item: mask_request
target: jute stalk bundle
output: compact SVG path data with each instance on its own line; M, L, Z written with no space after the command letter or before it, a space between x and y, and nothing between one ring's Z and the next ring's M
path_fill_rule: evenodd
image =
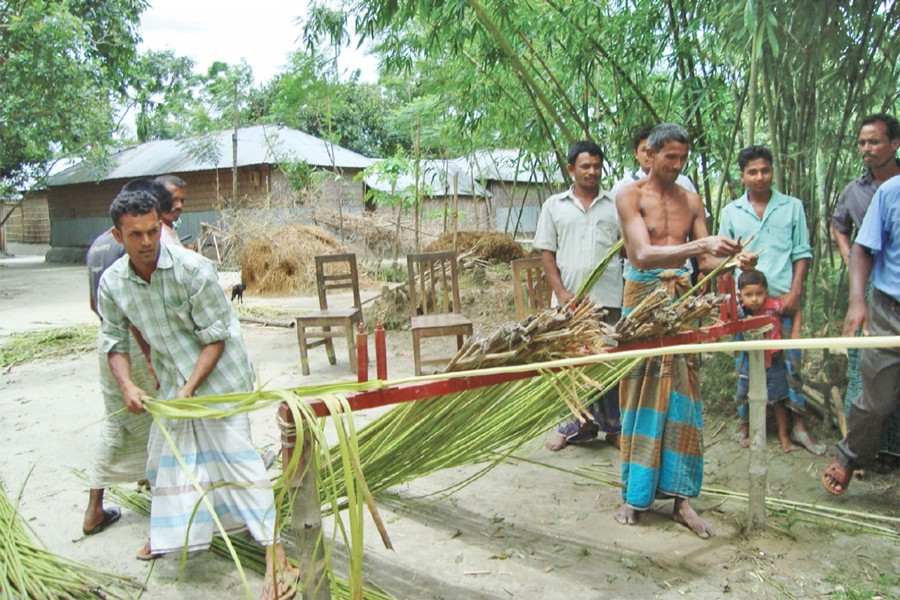
M138 583L128 578L101 571L87 564L75 561L49 552L34 542L18 515L16 507L10 502L1 483L0 486L0 600L28 598L70 598L77 599L98 598L121 599L130 598L137 591L144 588Z

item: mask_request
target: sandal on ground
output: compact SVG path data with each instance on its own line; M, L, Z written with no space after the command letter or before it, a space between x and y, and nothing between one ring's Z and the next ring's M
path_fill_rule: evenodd
M121 517L121 509L114 507L103 510L103 518L100 523L89 529L83 528L83 533L85 536L89 536L97 534L103 531L108 527L119 520Z
M827 446L825 444L815 443L814 444L807 431L803 430L804 431L794 431L791 436L792 441L802 446L814 455L819 456L824 455L827 450Z
M822 475L822 484L828 492L834 495L841 495L845 493L853 476L853 470L842 465L836 460L832 460L830 464L827 466Z

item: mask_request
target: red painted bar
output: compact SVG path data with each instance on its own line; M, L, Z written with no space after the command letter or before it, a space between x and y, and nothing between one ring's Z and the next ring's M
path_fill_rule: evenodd
M357 359L357 370L358 382L362 383L368 381L368 356L367 335L363 323L358 323L358 331L356 335Z
M405 384L394 387L368 391L348 396L347 400L351 410L358 410L386 405L435 397L452 393L538 376L538 371L525 371L521 372L486 375L478 375L444 380ZM645 340L623 345L609 350L610 354L631 350L667 347L713 340L719 337L776 324L777 316L763 315L731 322L718 324L696 331L683 332L669 337L652 340ZM321 417L329 414L327 406L319 400L313 399L309 402L316 415Z
M378 321L376 325L375 336L376 364L377 379L384 381L387 380L387 363L385 330L381 321Z

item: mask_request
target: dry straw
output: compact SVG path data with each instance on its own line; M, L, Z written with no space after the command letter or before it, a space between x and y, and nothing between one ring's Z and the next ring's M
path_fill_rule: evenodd
M341 253L346 252L346 248L335 240L327 231L315 226L294 224L273 229L264 235L250 239L244 248L241 263L242 282L248 286L248 292L259 295L284 295L315 292L316 288L314 257L318 255Z

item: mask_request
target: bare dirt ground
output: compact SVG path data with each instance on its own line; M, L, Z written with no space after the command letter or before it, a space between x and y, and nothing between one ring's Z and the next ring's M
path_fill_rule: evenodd
M384 550L373 526L366 525L366 579L402 599L441 599L750 598L900 598L898 543L884 537L847 531L833 522L808 523L800 513L769 514L767 529L752 534L745 531L746 505L703 494L694 502L700 512L718 528L716 537L703 541L671 520L671 502L661 502L635 526L619 526L612 517L620 497L615 487L583 477L578 473L618 470L618 453L603 442L548 453L543 435L529 443L518 455L449 498L413 501L470 475L478 466L445 471L405 485L380 500L380 508L396 551ZM147 536L145 518L125 510L121 521L98 536L83 539L80 528L87 492L76 473L89 468L102 412L94 353L15 366L0 374L0 476L11 499L21 492L20 513L50 550L147 583L143 599L240 597L243 588L234 565L207 552L190 555L184 578L179 578L179 559L171 556L146 564L132 558ZM85 267L48 265L35 258L0 259L0 340L14 331L96 322L88 307ZM875 476L853 483L843 498L827 497L818 480L828 459L802 452L783 454L771 438L768 447L769 496L900 516L894 476ZM328 365L323 348L311 349L311 377L300 376L296 335L291 329L244 325L244 334L261 380L274 388L351 378L344 347L338 342L338 365ZM747 490L748 453L729 440L731 407L720 400L733 394L730 389L703 390L711 408L706 418L706 485L738 491ZM476 317L483 334L510 316L511 296L486 284L465 292L464 308ZM390 379L412 373L411 340L406 330L388 333ZM252 414L254 441L260 448L275 446L278 436L273 413L262 411ZM247 298L246 303L300 311L315 304L312 298ZM358 428L373 418L364 412L355 416ZM254 594L262 587L261 578L250 573ZM817 431L828 444L836 441L834 433Z

